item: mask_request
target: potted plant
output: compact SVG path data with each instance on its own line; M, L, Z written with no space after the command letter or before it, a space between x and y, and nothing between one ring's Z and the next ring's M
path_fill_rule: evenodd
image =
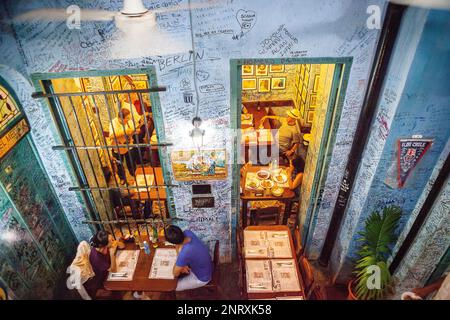
M353 300L380 299L384 297L392 288L392 278L388 267L387 260L391 254L392 247L397 239L396 231L402 212L400 208L395 206L384 207L382 214L376 211L372 212L365 222L365 226L364 231L357 233L362 237L358 240L362 243L357 253L358 257L355 267L354 273L357 276L348 283L349 299ZM374 276L378 278L375 287L373 284Z

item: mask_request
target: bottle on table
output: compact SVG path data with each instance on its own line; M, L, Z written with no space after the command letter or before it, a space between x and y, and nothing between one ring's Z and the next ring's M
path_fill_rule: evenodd
M143 242L144 250L145 254L150 255L150 247L147 241L145 241Z
M157 248L158 246L158 230L156 226L154 226L153 229L152 244L154 248Z

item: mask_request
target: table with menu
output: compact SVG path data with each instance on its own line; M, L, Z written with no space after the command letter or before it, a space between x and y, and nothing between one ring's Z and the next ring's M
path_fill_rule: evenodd
M303 299L304 295L302 282L296 257L293 242L289 228L282 225L274 226L250 226L245 229L243 235L243 252L245 259L245 271L247 292L249 299Z

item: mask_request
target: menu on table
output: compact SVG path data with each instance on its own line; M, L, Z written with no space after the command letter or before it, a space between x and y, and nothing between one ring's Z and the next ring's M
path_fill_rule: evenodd
M297 292L301 291L299 280L294 259L275 259L273 260L246 260L247 291L251 293L278 292Z
M294 259L275 259L271 261L273 281L273 285L274 291L281 292L287 292L300 291L300 287L299 280L295 263Z
M146 186L150 186L154 184L154 175L152 174L140 174L136 175L136 185L139 186L138 191L139 192L146 192L149 188L144 187Z
M131 281L133 278L139 256L140 250L119 250L116 254L116 258L117 272L109 272L107 280L110 281Z
M244 253L246 258L292 258L292 252L289 235L287 231L266 231L244 230Z
M246 260L246 270L247 288L248 292L272 292L273 290L272 276L270 266L270 260Z
M149 276L150 279L174 279L173 268L176 262L177 256L176 249L172 248L157 248L154 256Z

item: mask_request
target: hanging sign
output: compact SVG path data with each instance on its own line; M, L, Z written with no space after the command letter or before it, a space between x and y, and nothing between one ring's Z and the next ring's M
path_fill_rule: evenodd
M6 85L4 86L0 84L0 159L4 157L30 130L29 125L25 117L18 104L11 94Z
M428 150L432 144L433 140L429 139L405 138L407 139L398 139L398 153L397 170L398 168L397 177L398 187L400 188L404 186L406 180L412 171L424 155Z

